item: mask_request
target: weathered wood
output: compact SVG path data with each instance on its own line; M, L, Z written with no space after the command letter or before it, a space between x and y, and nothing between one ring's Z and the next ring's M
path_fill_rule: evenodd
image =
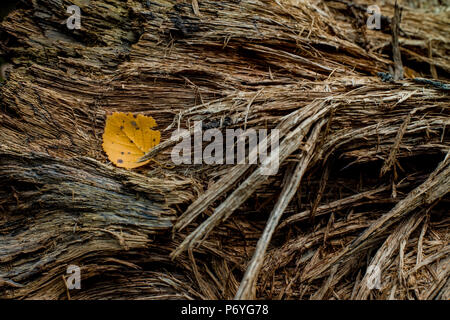
M405 5L397 42L405 72L405 80L383 82L393 66L390 29L364 30L364 10L352 10L347 1L206 1L176 0L134 1L22 0L0 25L0 52L11 67L0 89L0 298L45 299L163 298L228 299L234 298L250 263L251 282L256 298L331 299L448 298L448 200L449 105L448 75L450 71L448 17L445 11L429 12ZM172 132L178 127L191 130L195 120L222 130L239 128L280 129L280 171L266 178L258 165L173 165L170 157ZM130 172L110 165L101 147L106 115L116 111L139 113L154 116L162 133L162 143L149 154L156 161ZM304 144L316 123L324 123L299 184L285 172L305 150ZM382 290L369 292L364 286L369 261L382 263L387 280ZM63 278L70 263L82 267L82 290L67 290ZM68 5L81 6L81 29L69 30L66 25ZM277 205L284 175L293 186L282 205ZM386 22L394 16L394 1L387 1L381 10ZM439 76L433 82L425 78ZM322 179L326 167L328 179Z

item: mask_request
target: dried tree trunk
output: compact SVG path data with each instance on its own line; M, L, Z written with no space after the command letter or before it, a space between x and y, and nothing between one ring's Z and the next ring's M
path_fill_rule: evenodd
M448 76L450 72L448 18L444 12L422 12L412 8L404 8L397 46L405 68L405 81L382 82L377 75L395 65L389 58L390 30L361 32L364 10L355 11L346 1L218 1L22 0L0 25L0 52L11 66L1 87L0 134L0 298L44 299L180 299L282 298L305 299L397 298L444 299L449 296L448 191L449 113ZM282 153L279 174L265 178L258 165L232 166L173 166L170 159L171 133L179 126L190 130L197 119L223 131L228 128L279 129ZM110 165L101 147L106 115L115 111L141 113L155 117L164 141L149 155L157 161L131 172ZM382 264L385 286L376 292L365 287L366 271L371 261ZM82 290L67 290L65 279L68 264L81 266ZM67 28L67 7L75 4L81 8L81 30ZM395 7L390 0L382 10L384 17L393 17ZM428 81L430 64L441 78ZM434 38L432 48L427 45L431 34ZM297 174L287 170L298 166Z

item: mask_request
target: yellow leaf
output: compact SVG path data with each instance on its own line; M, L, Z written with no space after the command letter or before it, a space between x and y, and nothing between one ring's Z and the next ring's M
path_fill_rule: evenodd
M116 112L107 117L103 138L103 149L110 160L117 166L129 169L138 167L147 164L150 160L140 163L136 161L160 142L160 132L151 129L156 126L156 122L151 116L137 115L130 113L122 113Z

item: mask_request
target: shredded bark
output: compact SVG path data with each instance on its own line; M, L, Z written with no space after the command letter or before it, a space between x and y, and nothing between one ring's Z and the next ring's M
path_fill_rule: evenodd
M400 7L390 0L381 7L381 30L366 29L366 1L323 0L319 1L264 0L222 1L195 0L177 1L97 0L81 6L81 29L68 30L66 23L70 1L20 1L0 24L0 54L7 65L0 89L0 298L25 299L450 299L448 190L450 185L449 97L450 69L449 13L444 7L427 7L425 2L403 1ZM261 163L240 165L172 164L173 132L180 127L193 136L195 121L224 132L228 129L279 129L279 171L274 175L265 175ZM105 116L117 111L151 115L162 133L161 143L142 159L155 160L131 172L111 165L101 148ZM68 265L81 266L82 290L69 290L66 282ZM380 287L370 288L371 265L380 269Z

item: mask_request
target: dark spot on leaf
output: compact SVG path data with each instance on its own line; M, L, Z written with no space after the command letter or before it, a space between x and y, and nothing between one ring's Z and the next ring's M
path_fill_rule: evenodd
M131 121L131 125L135 127L137 126L136 122L135 121Z
M124 155L124 152L121 152L122 155Z
M138 127L136 127L136 130L140 130L140 128Z
M123 163L123 160L122 159L118 159L117 163L118 162L119 163Z
M120 126L120 129L123 130L124 128L124 126Z
M137 117L137 115L132 115L134 116L132 117L136 119Z

